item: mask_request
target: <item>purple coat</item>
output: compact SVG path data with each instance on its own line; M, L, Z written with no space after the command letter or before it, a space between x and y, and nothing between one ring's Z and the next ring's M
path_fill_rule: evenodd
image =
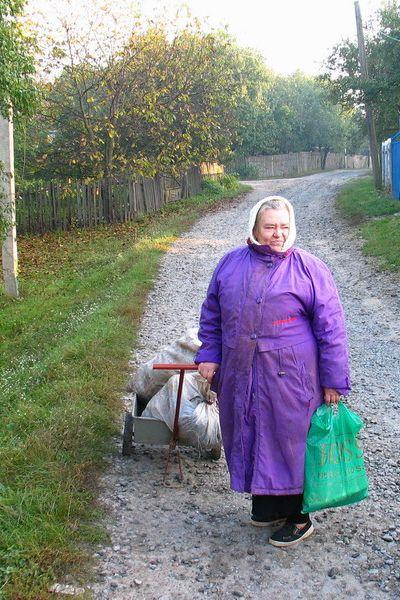
M218 395L222 438L233 491L257 494L284 495L303 493L305 443L312 414L323 401L322 387L333 388L345 395L350 391L348 352L343 311L331 273L322 261L302 249L293 248L284 253L271 251L269 246L250 245L234 249L222 258L214 271L201 312L199 335L202 345L195 358L195 362L215 362L220 364L211 385Z

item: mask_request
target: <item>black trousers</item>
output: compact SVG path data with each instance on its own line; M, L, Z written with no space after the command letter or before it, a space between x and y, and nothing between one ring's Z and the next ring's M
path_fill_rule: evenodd
M266 495L252 495L252 516L254 520L265 521L270 521L282 518L286 518L288 522L300 524L309 522L309 513L305 514L301 513L303 494L298 495L286 495L282 496Z

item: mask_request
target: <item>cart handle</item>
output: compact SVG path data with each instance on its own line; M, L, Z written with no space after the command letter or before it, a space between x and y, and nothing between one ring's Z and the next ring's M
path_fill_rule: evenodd
M153 364L153 369L162 370L181 370L188 371L192 370L193 371L197 371L198 367L196 364L189 364L173 363L167 364Z
M185 371L197 371L198 368L196 364L166 363L168 364L153 364L153 369L164 370L179 370L179 380L174 420L172 435L172 438L170 443L170 447L169 456L171 449L176 447L178 439L179 434L179 430L178 423L180 411L182 390ZM168 457L167 466L169 462L169 458Z

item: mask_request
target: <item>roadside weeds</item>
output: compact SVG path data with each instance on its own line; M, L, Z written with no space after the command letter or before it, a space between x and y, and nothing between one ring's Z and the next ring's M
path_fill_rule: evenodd
M359 227L360 232L365 241L363 248L364 254L374 256L378 259L379 268L383 270L396 271L400 269L400 201L391 198L383 192L379 192L374 188L372 177L366 177L346 185L337 198L336 202L343 215L353 225Z

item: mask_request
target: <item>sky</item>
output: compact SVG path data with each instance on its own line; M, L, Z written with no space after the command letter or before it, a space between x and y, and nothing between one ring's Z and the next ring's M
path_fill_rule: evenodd
M192 14L211 26L227 27L229 32L234 35L240 45L253 48L263 55L268 66L278 73L289 74L299 69L310 76L321 72L323 63L333 46L346 38L356 39L356 30L353 0L246 0L241 2L232 0L187 0L184 2ZM87 12L87 0L28 0L28 8L31 13L43 12L57 28L57 17L63 13L74 14L84 20ZM183 2L172 0L103 0L102 5L120 6L122 14L129 15L128 6L139 5L143 13L149 16L159 13L163 15L174 15ZM366 25L374 12L384 4L384 0L359 0L363 20Z

